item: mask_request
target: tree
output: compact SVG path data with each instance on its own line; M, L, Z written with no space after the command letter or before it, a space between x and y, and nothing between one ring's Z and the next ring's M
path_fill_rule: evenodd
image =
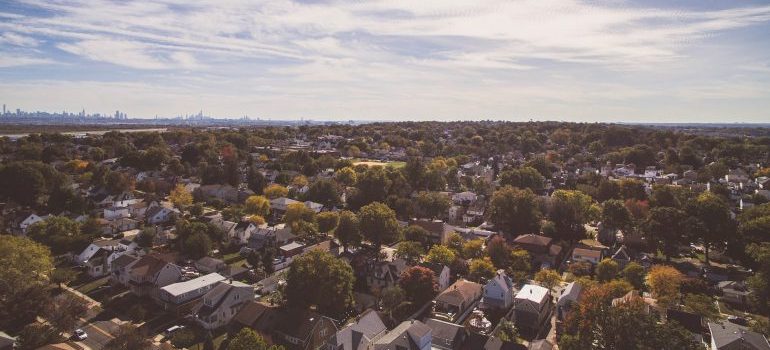
M392 183L391 179L387 176L386 170L380 166L374 166L368 168L365 172L358 177L356 184L358 192L353 201L357 208L375 202L384 202L389 192Z
M404 231L404 240L420 242L421 244L426 245L428 242L429 232L422 227L418 225L409 225Z
M54 342L59 338L54 329L50 325L41 323L34 322L26 325L19 334L17 340L20 349L37 349L46 345Z
M535 281L539 282L542 286L546 288L551 292L554 287L561 283L561 277L558 272L552 269L541 269L535 274L534 279Z
M513 343L518 343L518 339L519 335L518 330L513 322L509 321L510 320L503 319L500 324L495 335L497 338L504 342Z
M171 344L176 348L189 348L197 342L196 334L189 328L187 328L176 331L171 338Z
M183 249L183 253L188 257L192 259L199 259L208 255L211 250L212 242L208 235L203 232L194 232L187 237L183 239L182 244Z
M523 167L525 168L506 170L500 173L499 177L500 185L503 186L510 186L520 188L526 188L536 192L542 191L545 179L537 170L531 167Z
M68 293L64 293L51 300L46 306L45 311L45 318L59 333L72 330L77 323L78 319L84 315L88 309L87 303L81 298Z
M490 221L500 230L509 234L515 235L534 232L538 232L541 215L536 202L536 196L530 189L524 189L524 190L506 186L495 192L492 197L487 211Z
M50 277L50 282L57 284L61 289L61 286L70 282L76 279L78 274L74 269L70 268L60 267L62 268L57 268L52 271Z
M284 350L283 346L269 346L262 336L252 329L247 327L240 330L232 339L227 347L227 350Z
M53 269L53 263L48 248L29 239L10 235L1 235L0 240L0 282L0 305L0 329L15 329L34 320L48 296L45 288L49 282L48 276Z
M397 240L399 233L399 227L396 218L395 212L386 205L378 202L374 202L361 208L358 214L360 229L366 239L368 239L378 251L382 243L389 243Z
M423 191L418 194L415 200L417 212L423 217L434 219L446 214L451 205L451 201L448 195L437 192L431 192Z
M629 282L635 289L641 289L644 285L645 276L645 272L644 267L635 262L630 262L624 268L621 273L625 280Z
M465 241L462 247L462 256L467 259L481 258L484 254L484 249L483 245L484 243L483 239L476 239L472 240Z
M28 229L27 235L34 240L50 247L54 254L63 254L75 250L83 250L89 243L94 238L80 234L80 225L73 220L63 216L51 216L45 220L31 225Z
M596 277L599 282L607 282L615 278L619 271L619 265L613 260L609 258L605 258L597 264L596 269Z
M410 265L412 265L420 261L420 257L424 254L424 250L422 246L419 242L407 241L403 241L397 244L395 255L397 257L403 259Z
M128 190L132 188L133 184L126 174L120 172L112 171L106 177L106 187L108 191L112 194L119 194Z
M685 213L679 209L668 207L656 207L651 210L643 225L644 230L647 234L649 243L652 247L653 251L657 251L657 247L659 243L663 245L663 251L667 261L678 251L678 246L682 241L685 232L685 224L687 217Z
M147 248L151 248L154 244L154 242L156 235L156 229L153 227L144 227L137 236L136 241L139 246Z
M247 213L254 214L264 217L267 217L270 213L271 206L270 205L270 201L264 196L260 196L254 195L247 198L244 204L244 208Z
M288 194L288 189L284 186L277 184L271 184L265 188L263 192L265 196L270 199L274 199L282 197L286 197Z
M403 289L408 299L418 305L422 305L432 299L438 291L438 286L436 277L433 271L425 267L419 266L413 266L403 271L400 277L399 282L400 287Z
M752 243L747 248L747 252L749 256L753 261L757 269L756 273L747 279L747 285L751 291L750 300L751 305L763 312L767 313L770 309L770 243L765 243L758 244Z
M356 246L360 245L362 238L359 228L359 220L355 213L344 210L339 213L339 221L334 231L334 235L339 241L345 251L351 246Z
M171 192L169 195L169 200L176 208L181 209L187 207L193 203L193 197L191 193L186 189L184 185L178 183L175 188Z
M666 306L674 304L679 299L680 286L682 282L683 276L680 272L673 267L664 265L656 265L651 268L646 277L646 283L652 293L653 297L657 299L659 304Z
M456 258L455 252L446 246L442 245L433 245L430 249L427 254L426 259L425 257L426 262L440 264L450 266Z
M316 215L316 221L320 232L328 233L336 228L338 224L339 220L339 214L336 212L326 211L328 212L322 212Z
M130 324L124 324L120 326L117 333L114 338L107 343L104 348L106 350L148 350L152 348L152 341L146 337L142 335L137 327L129 323Z
M714 245L724 242L724 237L729 237L731 233L736 229L728 205L719 197L711 192L704 192L689 204L687 212L697 221L691 230L692 234L701 240L703 244L706 264L709 265L709 254L710 248Z
M496 273L496 269L489 258L478 258L470 261L469 266L469 279L483 284L486 281L494 277Z
M324 205L325 208L331 209L340 205L340 195L337 186L333 181L326 179L320 179L312 184L306 193L307 199Z
M598 210L591 197L579 191L565 190L556 190L551 197L549 215L550 219L554 222L560 238L573 242L584 237L585 231L584 224L597 216Z
M615 199L605 201L602 205L602 224L608 229L612 230L625 229L631 222L631 214L625 206L623 201Z
M259 195L263 194L263 192L268 183L268 181L262 173L258 169L251 167L247 175L247 182L248 188L254 192L255 194Z
M489 256L495 267L499 269L503 269L508 267L510 263L511 253L511 249L506 242L504 238L498 235L492 238L487 245L486 250L487 255Z
M315 213L312 209L308 208L305 204L301 202L293 203L288 205L284 215L283 220L286 224L290 225L294 231L300 231L296 228L303 222L308 223L315 223Z
M389 314L399 305L404 301L406 296L404 291L401 287L397 286L391 286L393 287L388 287L382 290L381 296L383 307Z
M509 275L516 281L524 281L532 269L531 266L531 258L529 254L526 250L521 249L511 250L510 259L510 264L508 270Z
M357 177L356 171L349 167L345 167L336 171L334 177L337 182L344 186L351 186L355 185Z
M294 259L287 275L286 298L289 305L301 308L305 308L315 305L321 313L325 313L334 316L341 316L353 306L353 295L352 291L354 281L353 270L345 261L338 259L329 253L317 250L313 250Z
M688 311L711 320L718 320L720 313L713 299L705 294L687 294L683 297L685 309Z

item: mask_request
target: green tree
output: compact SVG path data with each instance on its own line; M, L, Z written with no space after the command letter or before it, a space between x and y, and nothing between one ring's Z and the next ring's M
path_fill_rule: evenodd
M324 207L330 209L338 206L341 204L339 190L336 185L332 180L324 179L320 179L312 184L309 188L306 194L307 199L324 205Z
M724 240L724 237L729 237L735 230L735 225L729 208L723 200L712 192L704 192L697 197L688 207L688 214L692 216L698 223L692 226L691 233L702 241L704 249L706 264L709 264L709 253L711 248Z
M714 300L710 297L704 294L686 294L684 297L684 305L686 310L711 320L718 320L720 314Z
M437 192L429 192L423 191L418 194L416 200L415 198L416 212L422 217L434 219L438 218L446 214L451 205L450 197L445 194Z
M345 251L351 246L356 246L360 245L362 238L360 231L359 220L355 213L344 210L339 213L339 219L338 224L334 231L335 237L339 240Z
M334 177L337 182L344 186L351 186L355 185L357 179L357 175L354 169L350 167L346 167L340 169L336 171Z
M416 225L409 225L404 231L404 240L420 242L421 244L426 245L428 242L429 232L420 226Z
M615 199L605 201L602 205L602 223L606 228L611 230L626 229L631 222L631 214L625 206L623 201Z
M304 308L315 305L320 312L333 316L341 316L353 306L353 295L352 291L354 282L353 269L344 261L336 258L328 252L314 250L296 258L293 262L287 275L286 298L289 305ZM312 289L313 293L307 293Z
M254 192L255 194L259 195L263 194L263 192L268 183L268 181L262 173L258 169L251 167L247 175L247 182L248 188Z
M147 350L152 349L152 341L148 338L142 335L138 328L131 324L125 324L120 326L115 337L106 344L104 348L106 350Z
M51 216L45 220L32 225L28 229L27 235L34 240L50 247L54 254L63 254L72 251L78 251L84 249L94 237L85 236L80 234L80 225L76 222L64 216Z
M464 243L462 249L462 256L467 259L480 258L484 256L484 246L483 248L484 243L483 239L476 239L472 240L469 240Z
M585 233L584 224L598 215L598 209L595 205L591 197L579 191L565 190L556 190L551 197L549 214L550 220L554 222L559 236L559 238L573 242L584 237Z
M241 329L232 339L227 347L227 350L284 350L284 346L269 346L262 336L252 329L247 327Z
M202 232L193 232L189 237L184 238L182 246L183 248L183 253L188 257L192 259L198 259L208 255L211 250L212 246L212 242L208 235Z
M53 265L49 249L44 246L26 238L8 235L0 235L0 282L0 305L0 329L16 329L32 321L38 315L48 296L46 288L49 282L48 276L53 269Z
M322 212L316 215L316 221L320 232L329 233L337 227L339 220L339 216L338 212L326 211L328 212Z
M50 301L46 306L44 312L45 318L59 333L71 331L77 323L78 319L85 315L88 309L87 303L81 298L68 293L63 293Z
M442 245L434 245L429 250L425 259L427 262L440 264L450 266L456 258L455 252L446 246Z
M629 282L635 289L641 289L644 285L645 276L645 272L644 267L635 262L630 262L624 268L621 273L625 280Z
M485 281L490 279L494 277L496 273L496 269L489 258L480 258L471 260L469 264L469 279L483 284Z
M537 170L531 167L523 167L525 168L506 170L500 173L499 177L500 185L503 186L510 186L520 188L527 188L535 192L542 191L545 179Z
M596 269L596 277L599 282L607 282L615 278L619 271L619 265L613 259L605 258L597 264Z
M531 266L531 258L529 254L526 250L520 249L516 249L511 251L510 258L510 264L508 270L509 275L511 276L514 281L525 281L528 275L532 269Z
M747 284L752 293L750 299L751 304L760 311L767 313L770 309L770 243L762 243L758 244L750 244L747 248L747 253L753 260L757 270L755 274L747 279Z
M422 246L419 242L409 241L403 241L397 244L395 255L397 257L405 260L410 265L416 264L424 253L424 250Z
M360 230L365 238L371 242L378 251L382 243L388 243L396 241L400 232L395 212L386 205L378 202L374 202L361 208L358 215L359 220Z
M499 339L505 342L512 343L518 343L518 339L519 335L518 330L513 322L503 319L497 329L495 336Z
M499 236L495 236L488 243L485 251L497 269L504 269L508 267L510 263L511 253L511 249L508 245L503 237ZM466 257L467 258L473 258L471 257Z
M404 290L399 286L392 286L382 290L381 296L383 307L386 311L386 312L390 313L399 305L405 300L406 296Z
M501 231L514 235L527 233L538 232L541 215L536 202L536 196L530 189L524 189L524 190L506 186L495 192L492 197L487 211L490 221Z
M686 214L682 211L678 209L669 207L657 207L650 210L647 218L642 225L644 231L647 235L648 239L648 243L652 248L653 251L657 251L657 246L662 245L662 249L667 261L670 261L671 256L677 253L679 244L683 243L683 239L686 228L685 224L687 220Z

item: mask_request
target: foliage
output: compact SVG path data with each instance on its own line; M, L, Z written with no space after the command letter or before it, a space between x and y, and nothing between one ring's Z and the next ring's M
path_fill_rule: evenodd
M472 259L469 264L469 273L468 277L469 279L482 284L486 281L494 277L496 273L496 269L489 258L479 258L475 259Z
M541 269L534 275L534 280L540 283L544 287L551 290L561 282L561 278L560 274L556 271L552 269Z
M244 204L244 208L246 213L258 215L263 217L267 217L270 213L270 201L266 198L268 197L255 195L247 198Z
M570 241L575 241L584 237L585 233L584 224L597 217L599 210L595 205L591 197L579 191L569 190L556 190L551 197L549 215L550 220L554 222L559 238Z
M358 214L360 230L365 238L371 242L375 247L379 248L382 243L388 243L397 241L400 231L396 217L395 212L386 205L378 202L374 202L361 208Z
M755 274L747 279L747 285L752 291L750 299L752 305L759 310L766 313L770 310L770 243L763 243L759 244L752 244L747 247L747 254L754 260L755 264L758 268Z
M499 236L494 236L488 243L486 248L486 252L496 268L501 269L507 268L510 263L511 255L511 249L508 245L503 237ZM466 256L466 258L474 258L470 257Z
M446 214L451 205L451 201L448 195L442 193L422 191L423 192L419 192L415 200L416 210L420 217L433 219L438 218Z
M185 328L174 333L171 339L171 343L174 347L179 348L189 348L197 342L197 338L195 333L189 328Z
M356 246L360 245L362 238L360 231L359 220L355 213L344 210L339 213L339 220L337 226L334 231L334 234L346 251L349 246Z
M466 259L470 259L479 258L483 257L484 253L484 239L472 239L474 240L469 240L464 243L462 247L462 256Z
M252 329L245 327L240 330L232 339L227 346L227 350L284 350L284 347L275 345L269 347L264 338Z
M284 186L277 184L271 184L265 188L263 192L266 197L270 199L274 199L282 197L286 197L288 194L288 189Z
M45 318L54 329L61 333L71 331L75 326L79 318L85 315L88 308L87 303L81 298L68 293L63 293L50 301L46 306L44 312Z
M344 261L336 258L330 253L314 250L295 258L287 274L286 295L287 301L289 305L301 308L305 308L315 305L320 312L339 317L353 305L353 296L352 292L354 280L352 268ZM311 289L314 293L308 293Z
M596 273L596 277L599 282L607 282L615 278L619 271L619 265L613 259L605 258L597 264L595 272Z
M525 167L521 168L502 171L499 176L501 186L510 186L524 189L525 188L537 192L542 190L544 186L544 182L545 178L535 169L531 167Z
M646 277L646 283L652 293L653 297L657 299L659 304L664 305L671 305L677 301L679 296L681 283L684 276L674 267L663 265L656 265L651 268Z
M514 235L536 232L539 230L539 223L541 216L539 209L535 202L536 196L530 189L519 189L507 186L495 191L488 206L487 211L490 221L501 231Z
M193 203L193 197L191 193L186 189L184 185L178 183L174 189L173 189L169 195L169 201L177 208L185 208Z
M427 262L440 264L448 266L452 264L452 263L456 258L455 252L451 249L446 246L442 245L433 245L429 250L427 254L425 259Z
M81 234L80 225L76 222L64 216L51 216L45 220L31 225L28 229L27 235L34 240L50 247L54 254L63 254L72 251L80 251L89 245L93 237Z
M53 269L53 265L49 249L26 238L7 235L1 235L0 240L0 281L4 281L0 285L0 329L8 329L17 328L32 321L38 313L48 297L44 287L48 285L48 276Z
M640 289L644 286L645 276L645 272L644 267L635 262L629 262L624 268L621 273L624 279L630 283L635 289Z
M502 341L511 343L517 343L519 335L518 330L513 322L509 321L510 320L503 319L497 329L495 336Z
M711 320L718 320L720 313L713 299L705 294L686 294L682 300L686 310Z
M408 264L412 265L418 262L420 258L424 253L424 250L422 246L419 242L409 241L401 241L396 247L395 256L399 258L404 259Z
M316 220L318 227L319 231L322 232L327 233L333 230L337 227L339 220L339 216L338 212L326 211L327 212L322 212L316 215Z
M147 350L152 348L152 341L148 338L142 335L139 329L135 326L131 324L125 324L120 326L115 337L106 344L104 348L106 350Z
M526 250L519 249L511 250L510 257L510 264L508 268L508 273L514 281L525 281L530 271L532 270L531 265L531 258L529 254Z
M432 299L438 291L438 286L436 277L433 271L425 267L417 266L413 266L403 271L400 277L399 282L400 287L403 289L407 298L416 304L421 305Z

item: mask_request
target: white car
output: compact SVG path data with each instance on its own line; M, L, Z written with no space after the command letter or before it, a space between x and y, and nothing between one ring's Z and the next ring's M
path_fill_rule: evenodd
M165 331L165 335L168 337L170 336L177 331L181 330L185 328L185 326L181 325L176 325L169 328Z
M76 329L74 332L74 338L80 341L85 340L88 336L88 334L84 331L81 329Z

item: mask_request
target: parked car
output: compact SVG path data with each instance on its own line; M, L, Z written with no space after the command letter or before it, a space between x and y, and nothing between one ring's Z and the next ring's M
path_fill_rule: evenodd
M745 318L738 316L729 316L728 319L729 322L734 323L740 325L747 326L748 324L748 320Z
M165 333L166 337L170 337L172 335L176 332L185 328L185 326L181 325L176 325L166 329Z
M88 336L88 335L84 330L80 329L75 329L73 337L76 339L80 341L85 340Z

